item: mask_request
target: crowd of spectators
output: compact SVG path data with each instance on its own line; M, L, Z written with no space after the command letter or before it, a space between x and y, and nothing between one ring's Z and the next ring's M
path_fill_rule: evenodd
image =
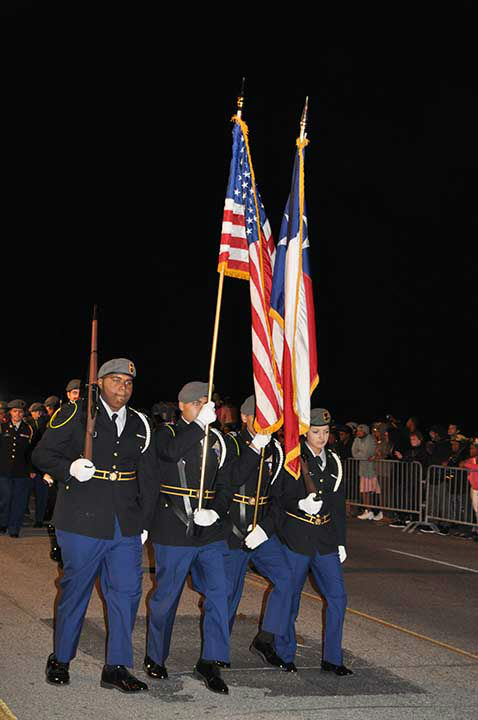
M429 467L434 466L444 470L430 475L430 491L432 504L440 516L444 514L443 500L446 496L444 488L448 480L457 478L457 472L469 484L468 495L473 508L475 527L471 530L469 524L464 528L458 523L442 522L431 527L421 527L422 532L438 532L443 535L451 533L477 540L478 510L478 437L466 437L457 423L450 423L448 428L434 424L427 433L420 429L418 419L411 416L404 424L390 415L374 421L371 425L350 421L343 423L332 423L328 446L339 455L342 461L357 461L361 509L357 515L358 519L388 522L391 527L405 528L411 519L406 512L396 510L390 514L383 506L384 488L389 488L388 502L397 507L401 504L396 496L398 485L394 468L396 463L419 463L424 477ZM229 397L222 398L216 393L212 396L216 406L217 425L225 434L242 429L238 407ZM176 401L159 401L150 408L140 408L148 417L153 427L157 427L164 423L175 423L180 415ZM45 427L49 417L60 405L60 399L51 395L44 403L33 403L25 414L25 420L37 430ZM0 428L8 419L8 404L0 401ZM44 498L41 504L45 506L45 519L49 518L50 506ZM281 428L277 434L279 441L284 442ZM42 518L36 514L36 525L41 525ZM36 487L35 493L39 498L41 494ZM420 489L415 487L412 492L419 493ZM392 459L395 463L384 462Z

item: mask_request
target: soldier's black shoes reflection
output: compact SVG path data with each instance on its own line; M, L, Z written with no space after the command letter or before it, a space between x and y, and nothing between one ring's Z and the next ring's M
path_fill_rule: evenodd
M196 677L204 682L207 688L213 692L221 694L228 694L229 691L227 686L221 678L219 669L216 663L202 660L200 659L195 666L194 673Z
M54 561L58 562L61 558L61 551L59 547L60 546L55 545L51 547L50 558Z
M125 666L121 665L104 665L100 684L102 688L109 689L117 689L122 692L127 693L135 693L148 690L148 686L136 678L129 672Z
M59 662L53 652L48 658L46 668L46 679L48 683L58 685L68 685L70 681L69 672L69 663Z
M157 663L151 658L146 654L144 661L144 668L147 674L151 677L157 679L168 679L168 673L166 667Z
M352 675L353 673L352 671L343 665L338 665L331 663L327 661L321 661L321 667L322 671L333 671L336 675L341 676Z
M298 670L288 670L286 665L294 665L291 663L287 663L278 656L272 643L265 642L260 640L256 637L252 642L249 649L254 654L258 655L264 662L289 672L295 672Z

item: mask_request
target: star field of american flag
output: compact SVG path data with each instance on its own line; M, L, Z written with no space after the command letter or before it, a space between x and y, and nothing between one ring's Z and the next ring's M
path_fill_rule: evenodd
M256 430L270 433L280 425L282 414L275 365L269 316L270 300L275 254L275 247L265 209L254 181L254 174L250 166L247 143L243 133L248 131L244 123L236 121L233 132L233 149L228 186L226 194L218 269L230 276L250 281L252 336L252 356L256 403ZM259 217L257 223L256 199Z

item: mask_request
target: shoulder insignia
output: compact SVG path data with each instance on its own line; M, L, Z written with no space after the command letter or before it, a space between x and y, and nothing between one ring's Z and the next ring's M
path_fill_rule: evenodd
M229 438L230 437L234 443L236 448L237 455L240 456L240 446L238 441L236 437L236 434L231 432L225 437Z
M147 417L142 413L130 407L129 410L137 416L142 422L144 426L146 434L144 446L141 451L142 454L147 450L150 444L151 438L151 429Z
M338 473L336 482L334 487L334 491L335 493L338 489L341 483L343 475L343 470L341 461L339 457L335 452L331 451L330 452L331 454L335 461L336 461Z
M210 431L217 436L221 449L221 456L220 456L218 469L221 469L224 464L226 457L226 447L223 435L215 428L211 427Z
M284 464L284 453L282 447L279 442L275 437L273 440L275 448L278 458L277 466L274 474L271 480L270 485L274 483L282 469Z
M171 433L174 438L176 436L176 432L174 428L171 424L167 423L162 426L162 427L166 427Z
M67 418L60 422L60 417L56 423L57 416L61 411L63 409L68 407L68 405L63 406L59 408L52 416L47 426L52 429L57 429L62 427L68 423L76 415L78 408L76 401L71 404L74 406L73 411Z

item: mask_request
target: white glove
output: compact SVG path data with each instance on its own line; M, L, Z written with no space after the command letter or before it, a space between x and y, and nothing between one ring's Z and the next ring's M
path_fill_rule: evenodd
M323 504L323 501L318 501L314 500L316 493L311 493L305 498L298 501L298 506L302 511L311 515L315 515L319 513L321 508Z
M347 553L345 547L346 546L340 545L338 547L338 553L340 561L340 563L343 563L345 560L347 556Z
M141 534L141 541L143 545L144 545L148 538L148 532L147 530L143 530Z
M194 524L201 526L206 527L211 525L219 519L219 515L216 511L209 509L196 509L194 512Z
M256 525L255 529L253 530L245 537L244 542L247 548L252 550L256 548L264 542L268 540L268 537L264 530L259 526L261 525ZM250 525L248 531L252 526Z
M199 422L203 427L207 425L212 424L217 419L215 408L215 403L212 401L206 403L201 409L195 422Z
M271 434L256 434L251 444L252 444L254 448L260 451L263 448L267 446L271 439Z
M96 470L94 464L90 461L83 458L79 458L73 462L70 467L70 475L78 480L78 481L83 482L88 481L92 477Z

